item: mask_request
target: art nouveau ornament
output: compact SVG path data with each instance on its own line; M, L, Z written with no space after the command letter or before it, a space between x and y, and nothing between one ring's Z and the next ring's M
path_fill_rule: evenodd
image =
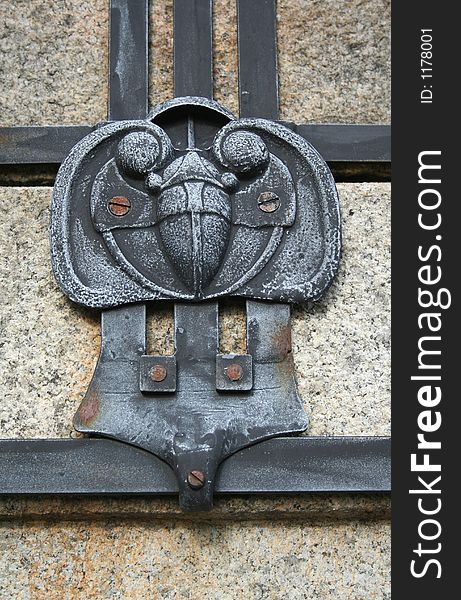
M262 119L235 119L212 100L183 98L162 105L144 121L120 121L101 126L78 144L61 167L56 183L53 206L52 253L54 272L63 290L76 302L93 307L108 307L130 302L161 299L204 300L226 295L233 295L289 302L300 302L318 298L330 284L338 266L340 247L338 200L334 183L326 164L308 142L280 124Z
M269 437L305 431L308 422L296 388L290 338L290 303L317 300L330 284L336 272L340 254L340 232L338 200L334 182L326 163L309 143L279 123L261 119L237 119L212 100L188 97L175 99L158 107L144 120L114 122L102 125L76 145L61 167L55 185L52 214L51 239L53 268L60 286L71 299L86 306L113 309L103 311L101 352L91 385L77 413L74 424L79 431L112 437L152 452L167 461L176 472L182 507L192 511L211 507L214 481L221 460L246 446ZM219 354L217 298L225 296L247 297L247 353L240 355ZM153 356L146 354L145 301L175 300L175 355Z

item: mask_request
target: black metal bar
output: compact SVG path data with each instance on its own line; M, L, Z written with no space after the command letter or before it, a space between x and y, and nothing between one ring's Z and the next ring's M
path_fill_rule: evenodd
M12 127L0 128L0 163L9 165L18 164L60 164L68 154L73 146L81 139L92 131L95 127L87 126L32 126L30 127Z
M276 0L237 0L238 22L238 57L240 116L245 117L253 116L271 119L278 119L278 84L277 61L276 12Z
M390 162L391 158L390 144L391 140L391 129L389 125L309 124L295 125L291 123L284 123L311 142L328 162L348 162L352 163L367 162ZM60 164L78 141L95 128L90 126L44 126L40 127L14 127L0 128L0 164Z
M309 141L328 162L391 162L391 129L389 125L345 124L301 124L294 127L297 133Z
M212 98L213 94L212 35L212 0L174 0L174 88L175 96L200 96Z
M145 118L148 112L148 0L111 0L110 5L109 79L109 89L108 120L116 120Z
M328 492L390 492L390 438L368 437L287 437L268 440L236 453L224 462L218 474L216 485L216 493L253 494ZM106 439L86 439L75 440L0 440L0 495L11 494L175 494L178 490L174 473L168 465L150 453L122 443Z

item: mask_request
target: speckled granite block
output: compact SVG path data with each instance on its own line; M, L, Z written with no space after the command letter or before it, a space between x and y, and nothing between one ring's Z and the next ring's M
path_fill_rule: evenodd
M236 115L239 115L238 94L238 71L236 3L232 0L218 0L214 3L213 24L214 60L214 92L216 100L224 105Z
M278 0L278 24L281 118L301 122L389 122L390 115L390 0ZM0 1L0 75L3 84L0 99L0 125L11 125L95 123L105 119L107 102L108 0L64 0L55 4L42 0ZM238 107L236 9L233 0L214 0L214 67L216 99L237 113ZM172 63L173 0L150 0L150 36L149 53L151 106L173 96Z
M295 308L293 322L293 346L299 389L311 417L310 435L333 435L390 435L390 193L390 184L339 184L343 231L343 253L338 276L322 301L314 305Z
M149 14L150 18L149 23L149 75L150 79L149 100L150 106L154 106L159 103L163 102L174 96L173 83L173 0L150 0L149 9Z
M44 0L0 0L0 79L3 83L0 98L0 125L70 124L95 123L106 118L107 91L108 29L108 0L61 0L55 3Z
M298 122L332 122L389 123L390 116L390 0L278 0L279 67L280 81L281 118Z
M389 525L384 522L362 522L301 524L281 522L253 523L223 523L218 526L204 523L162 522L146 523L111 521L96 522L47 524L5 524L0 533L0 598L46 599L51 600L90 598L103 599L138 600L142 598L229 600L329 599L354 600L390 600L389 580L390 564L389 541Z
M72 433L71 417L84 389L88 384L99 348L99 319L97 315L75 307L62 295L54 282L50 268L48 231L51 190L46 188L7 188L2 190L0 202L3 215L0 225L0 279L3 295L0 311L1 343L2 347L0 377L0 433L1 437L41 437L68 436Z
M381 435L389 433L390 377L390 299L389 184L339 184L344 226L344 250L341 268L337 279L322 302L314 306L295 309L293 321L293 348L300 391L311 417L310 434ZM47 188L3 188L0 193L2 220L0 224L0 279L4 299L0 306L2 355L0 377L0 436L5 438L24 437L67 437L72 435L72 417L88 385L97 359L99 344L99 314L74 306L62 295L52 276L49 254L48 229L51 190ZM172 351L171 304L153 311L150 321L150 347L154 352ZM234 348L241 342L244 323L237 309L232 307L222 327L222 344L225 349Z

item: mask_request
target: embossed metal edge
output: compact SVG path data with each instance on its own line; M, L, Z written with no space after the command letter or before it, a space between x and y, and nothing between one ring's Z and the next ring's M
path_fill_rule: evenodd
M124 303L152 299L152 292L143 290L138 284L139 292L135 294L131 292L126 293L127 298L120 297L113 301L107 300L107 293L91 289L84 285L76 275L70 259L68 243L66 239L69 228L68 211L70 201L69 196L75 176L82 167L82 162L90 151L115 133L135 127L150 130L157 129L157 126L146 120L136 120L132 121L118 121L103 126L89 134L74 146L62 164L58 172L53 192L51 212L50 238L51 258L53 272L60 287L71 300L79 304L94 308L100 308L116 306ZM107 301L101 302L105 296Z
M324 254L324 259L315 276L305 284L312 286L310 291L300 289L299 292L302 298L287 301L296 303L310 300L315 301L321 297L331 284L338 270L341 252L341 224L339 198L333 176L326 162L315 148L306 140L286 127L270 120L255 118L244 118L228 123L216 135L213 146L213 150L221 161L225 159L221 155L221 140L231 132L243 130L261 129L280 138L299 152L303 159L308 161L312 168L312 174L318 189L325 203L327 210L322 211L324 218L328 220L325 228L326 239L324 244L329 251ZM253 298L259 298L256 294Z
M236 116L216 101L208 98L196 96L181 96L166 101L155 106L149 113L146 120L155 120L155 118L173 108L191 105L200 107L207 108L218 113L232 121L236 119Z

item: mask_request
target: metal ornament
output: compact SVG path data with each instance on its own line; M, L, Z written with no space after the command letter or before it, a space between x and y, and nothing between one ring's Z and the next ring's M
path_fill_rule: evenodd
M61 288L73 301L90 307L111 308L102 312L102 350L91 384L74 420L77 431L106 436L146 449L168 462L177 474L181 505L188 510L210 509L216 472L222 460L244 447L272 436L305 431L308 423L295 383L290 334L290 303L317 300L328 287L337 271L340 253L340 218L335 184L326 163L309 143L279 123L261 119L238 119L214 101L205 98L179 97L156 108L145 120L112 122L101 126L76 145L59 170L54 190L51 231L51 248L54 273ZM240 296L247 298L247 353L242 355L219 354L217 297ZM146 301L175 299L175 356L146 355Z
M170 299L199 301L224 296L240 296L294 303L317 299L330 284L338 267L340 244L338 199L332 176L325 162L307 141L278 123L262 119L237 119L212 100L186 97L170 101L154 110L146 120L113 122L100 127L75 146L59 170L54 191L52 229L52 258L55 275L62 289L73 301L87 306L105 308L138 301Z

